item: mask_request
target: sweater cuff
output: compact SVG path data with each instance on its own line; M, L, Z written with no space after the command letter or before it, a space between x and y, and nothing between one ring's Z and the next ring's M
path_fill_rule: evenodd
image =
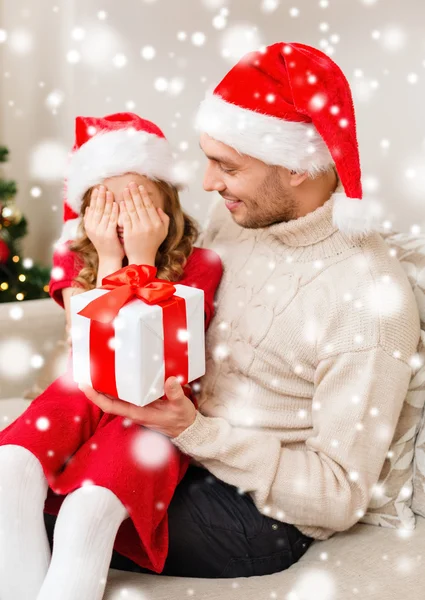
M180 434L176 438L171 438L171 442L181 451L185 454L192 456L196 456L196 449L203 443L208 442L208 435L211 429L210 424L210 419L201 414L198 409L194 422Z

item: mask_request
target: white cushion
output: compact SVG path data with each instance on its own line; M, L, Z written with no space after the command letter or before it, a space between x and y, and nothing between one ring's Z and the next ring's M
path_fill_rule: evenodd
M348 531L336 534L325 542L314 542L302 559L286 571L267 576L231 579L203 579L142 574L111 570L104 600L180 600L186 598L209 600L255 600L273 598L281 600L345 600L358 598L364 600L423 600L425 587L425 570L422 564L425 558L425 519L418 516L416 529L410 532L361 524L357 524ZM29 402L20 398L0 399L0 428L4 427L25 410ZM287 595L292 591L295 595Z

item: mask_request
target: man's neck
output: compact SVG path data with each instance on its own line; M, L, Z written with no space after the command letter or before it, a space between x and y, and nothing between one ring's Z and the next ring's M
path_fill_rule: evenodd
M339 179L335 167L333 169L313 179L306 179L303 183L299 190L299 196L297 201L298 209L298 213L297 218L305 216L325 204L330 198L335 191L339 183Z

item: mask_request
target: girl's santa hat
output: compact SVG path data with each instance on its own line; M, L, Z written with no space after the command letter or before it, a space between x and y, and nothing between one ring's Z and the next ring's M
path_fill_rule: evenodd
M349 84L341 70L327 55L312 47L302 44L281 42L248 54L239 61L201 104L197 116L197 129L241 152L271 165L280 165L296 172L307 172L311 177L335 165L342 187L334 195L333 217L336 227L347 233L363 233L374 228L380 211L376 203L362 200L361 174L354 108Z
M81 207L84 194L92 187L101 183L104 179L128 173L137 173L153 180L162 180L180 189L185 184L174 163L170 146L163 133L154 123L143 119L135 114L126 112L113 114L102 118L90 117L76 117L76 137L70 160L65 189L64 212L64 224L59 242L62 243L76 238L78 226L81 220Z

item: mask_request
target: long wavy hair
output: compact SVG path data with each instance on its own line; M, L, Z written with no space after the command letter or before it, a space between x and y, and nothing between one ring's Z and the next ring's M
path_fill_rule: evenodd
M163 181L155 181L164 199L164 211L170 218L168 235L159 248L155 260L158 278L170 281L178 281L182 276L187 259L191 254L195 243L199 235L199 227L196 221L182 209L177 188ZM99 260L97 252L93 244L87 236L82 218L78 230L76 240L71 243L70 249L76 253L82 264L82 268L74 281L87 290L95 288L98 274ZM84 195L81 208L81 217L90 203L92 187ZM124 265L128 262L125 256Z

